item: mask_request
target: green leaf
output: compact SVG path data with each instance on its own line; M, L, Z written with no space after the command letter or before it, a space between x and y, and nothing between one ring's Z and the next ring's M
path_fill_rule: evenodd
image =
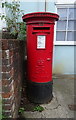
M2 15L1 18L1 20L5 19L5 15Z
M40 106L36 106L34 109L34 111L38 111L41 112L45 109L44 108Z
M6 3L2 3L2 8L4 8L5 4Z
M26 110L24 108L20 108L19 111L19 113L22 113Z

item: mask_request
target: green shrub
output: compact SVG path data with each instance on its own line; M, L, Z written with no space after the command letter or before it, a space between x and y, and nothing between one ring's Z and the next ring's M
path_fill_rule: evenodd
M24 22L19 22L19 19L22 18L23 14L24 16L23 10L20 10L20 2L13 1L10 3L8 2L2 3L2 7L5 7L6 11L6 15L1 15L1 20L5 19L7 26L7 31L11 34L15 36L16 34L17 38L17 39L24 40L25 40L25 36L26 26ZM8 11L8 15L7 13Z

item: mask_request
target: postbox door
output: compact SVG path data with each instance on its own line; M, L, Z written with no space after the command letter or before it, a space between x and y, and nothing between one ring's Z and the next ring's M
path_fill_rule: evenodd
M41 80L43 81L41 82L47 82L51 80L52 72L52 40L50 40L50 35L48 34L38 33L40 34L36 34L36 48L37 56L36 65L36 69L35 74L36 72L38 81Z
M28 74L30 80L34 82L39 82L39 83L43 82L47 82L52 81L52 59L53 43L53 36L47 29L46 32L40 31L41 32L37 31L33 32L32 37L32 39L31 37L28 44L28 48L29 46L30 48L28 51L29 56L28 54L29 58L30 57L28 60L28 68L29 74L28 72L29 76Z

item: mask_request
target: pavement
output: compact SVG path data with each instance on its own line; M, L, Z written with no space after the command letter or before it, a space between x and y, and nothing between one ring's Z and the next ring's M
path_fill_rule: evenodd
M34 112L30 110L31 111L27 111L27 110L22 113L22 116L27 119L28 118L74 118L75 120L76 106L74 102L75 95L74 94L74 76L72 75L54 75L53 78L53 99L47 104L43 104L39 105L41 106L45 109L41 112L37 111L34 111ZM26 103L25 104L26 106Z

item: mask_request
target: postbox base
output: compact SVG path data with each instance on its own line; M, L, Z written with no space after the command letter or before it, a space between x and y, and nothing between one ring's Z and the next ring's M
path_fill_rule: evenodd
M32 102L41 104L42 103L46 103L52 100L53 95L52 94L52 90L53 82L42 83L28 82L27 85L27 95L28 99Z

